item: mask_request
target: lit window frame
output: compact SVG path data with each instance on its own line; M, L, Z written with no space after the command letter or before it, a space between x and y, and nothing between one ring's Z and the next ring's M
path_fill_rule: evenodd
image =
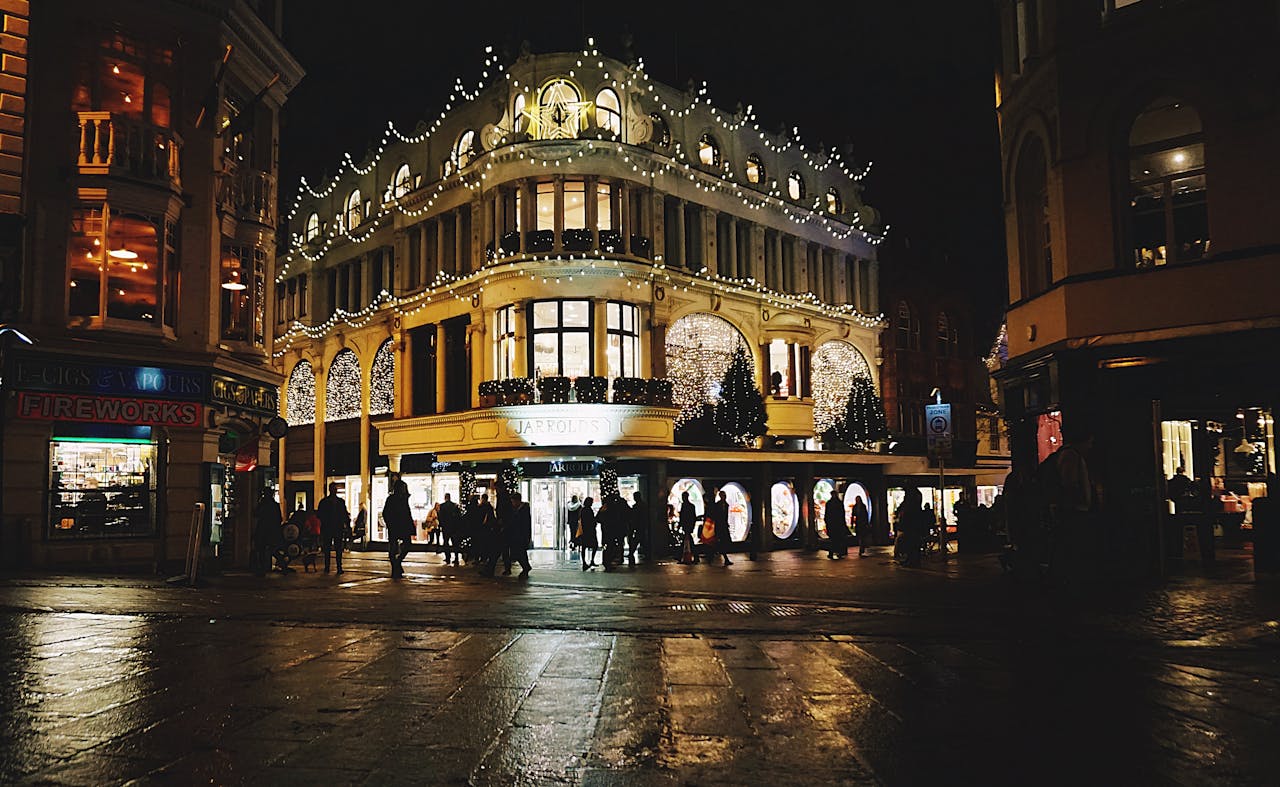
M614 379L620 377L638 377L640 368L639 357L639 331L640 311L637 305L621 301L607 301L606 306L606 358L610 368L606 370L607 378ZM613 362L611 340L614 336L618 337L618 351L617 374L613 373ZM631 329L626 328L627 321L623 318L628 312L631 316Z
M758 154L753 153L746 158L745 171L746 180L749 184L756 185L761 185L767 182L767 170L761 158Z
M596 375L595 360L595 313L594 304L590 299L576 298L563 299L542 299L530 301L526 308L526 320L528 340L526 351L528 367L531 376L537 376L536 348L538 334L555 334L556 338L557 375L565 376L565 354L564 339L566 334L587 334L588 377ZM566 303L581 303L586 305L588 317L587 326L565 326L565 307ZM535 318L535 306L548 303L557 303L557 320L554 326L538 328Z
M710 132L706 132L699 138L697 155L699 163L707 167L718 168L722 166L722 154L718 141Z
M789 198L794 201L799 201L804 199L806 195L806 187L802 176L798 171L792 170L787 177L787 193Z
M598 91L595 98L595 118L597 127L615 135L620 139L622 135L622 110L620 100L616 92L606 86Z

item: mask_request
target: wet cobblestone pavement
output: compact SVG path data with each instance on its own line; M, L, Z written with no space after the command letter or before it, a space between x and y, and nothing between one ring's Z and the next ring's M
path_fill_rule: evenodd
M346 572L213 576L196 589L172 587L149 577L0 575L0 708L0 784L917 784L1264 784L1280 773L1280 581L1237 575L1179 578L1159 588L1130 588L1088 605L1068 604L1000 576L991 556L957 557L918 571L900 569L882 553L864 560L828 561L818 555L777 554L727 567L660 564L606 574L542 553L530 579L487 578L418 553L404 581L389 581L384 558L349 556Z

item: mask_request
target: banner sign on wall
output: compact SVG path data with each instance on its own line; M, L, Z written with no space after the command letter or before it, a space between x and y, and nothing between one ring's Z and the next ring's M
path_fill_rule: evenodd
M30 392L23 391L18 393L17 415L21 418L43 420L78 421L146 426L198 427L202 425L203 406L197 402L168 401L104 396Z

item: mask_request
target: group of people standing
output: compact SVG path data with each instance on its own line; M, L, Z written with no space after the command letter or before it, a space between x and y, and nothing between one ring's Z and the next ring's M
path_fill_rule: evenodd
M594 567L599 553L601 568L609 572L625 561L634 567L642 535L645 529L647 512L639 492L634 492L631 505L618 493L603 498L599 510L594 509L595 500L589 496L580 502L577 494L573 495L567 509L566 519L570 544L581 552L581 568L584 572Z
M513 563L521 566L520 577L527 576L531 569L528 557L528 550L532 537L531 511L518 492L513 492L496 509L486 494L473 496L465 512L446 492L437 512L443 542L446 565L461 565L467 562L479 565L481 575L493 576L499 559L504 563L503 575L510 575ZM416 527L410 510L408 485L395 473L391 473L390 491L382 512L388 534L388 547L392 578L404 576L403 563L410 550Z
M285 524L296 527L296 535L306 545L323 552L323 572L330 573L331 555L336 565L336 573L343 573L342 556L350 536L351 517L344 500L338 495L338 484L330 483L327 494L312 511L301 505L295 506L286 523L271 488L264 488L254 511L255 525L252 547L255 573L263 576L272 567L284 573L293 573L288 554L283 548L287 540L284 533ZM366 512L361 505L356 523L362 529Z
M716 491L702 518L703 527L699 534L700 546L710 560L713 556L721 557L725 566L732 565L732 561L728 556L727 550L731 542L729 527L729 506L726 492L721 489ZM684 491L681 497L681 505L678 516L682 544L680 564L696 564L700 562L699 548L694 545L693 535L699 519L696 509L690 498L689 492Z
M837 487L832 489L831 496L825 504L824 521L828 536L828 558L835 560L847 557L849 541L856 538L859 548L859 557L864 557L872 539L869 509L861 495L856 496L847 520L843 492Z

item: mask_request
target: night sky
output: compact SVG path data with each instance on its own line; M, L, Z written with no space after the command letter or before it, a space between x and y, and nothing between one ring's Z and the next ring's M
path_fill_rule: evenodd
M480 77L485 47L491 45L510 62L526 39L535 53L580 50L589 35L603 54L621 58L625 34L653 78L678 87L706 81L712 102L727 110L752 103L763 129L797 126L807 147L853 144L853 162L875 161L863 196L892 227L881 257L910 260L941 286L970 293L975 310L976 346L980 355L998 326L1004 297L1004 246L993 78L998 43L989 3L929 3L864 0L842 3L778 3L764 10L747 3L541 3L290 0L286 3L285 42L307 73L286 104L281 151L282 196L291 205L300 175L314 182L333 172L345 150L359 160L391 119L406 133L420 120L437 117L457 77L472 86Z

